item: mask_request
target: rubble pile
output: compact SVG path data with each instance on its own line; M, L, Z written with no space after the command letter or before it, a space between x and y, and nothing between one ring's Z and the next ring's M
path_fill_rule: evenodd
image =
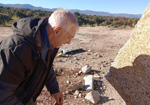
M81 98L85 99L89 101L94 104L98 103L100 100L100 93L103 93L100 91L104 91L105 90L105 86L102 86L102 84L100 80L101 78L99 73L91 72L92 70L92 66L88 65L85 65L85 66L81 68L81 69L78 73L74 73L77 75L75 76L80 76L81 74L84 75L83 79L76 82L77 83L72 83L71 81L67 80L66 83L70 85L68 86L66 91L63 94L65 95L70 94L74 95L74 99ZM85 93L86 91L86 93L85 97L82 93L83 92ZM76 78L78 77L73 77ZM74 76L73 74L72 76ZM103 74L102 76L104 76Z
M106 87L102 85L101 79L104 77L104 73L99 74L101 73L100 72L92 70L92 66L88 64L79 69L78 72L76 72L71 75L69 75L69 78L77 78L81 76L82 76L82 79L78 81L74 82L73 82L69 80L68 79L65 83L67 84L66 90L63 92L64 96L64 97L69 94L72 95L73 95L74 99L81 98L83 99L81 100L92 102L90 103L96 104L100 101L100 97L104 91L105 91ZM71 48L66 50L64 49L59 50L58 57L67 58L69 59L72 55L79 53L82 51L83 51L83 49L75 47ZM92 56L91 55L93 54L94 56L100 58L104 56L97 53L92 53L92 51L90 50L86 51L87 55L91 56L91 58L92 59L96 59ZM109 63L105 61L102 61L100 67L98 68L102 69L106 67ZM64 69L63 71L61 68L58 68L58 70L55 70L56 72L57 75L59 71L63 73ZM62 63L69 60L65 59L67 60L62 59L60 59L57 61ZM78 56L74 56L73 59L75 61L79 61L80 59L79 60ZM68 54L69 52L71 55L71 56ZM70 63L74 63L73 61ZM69 70L72 71L73 73L73 70ZM76 62L75 64L77 64ZM85 50L84 51L85 53Z

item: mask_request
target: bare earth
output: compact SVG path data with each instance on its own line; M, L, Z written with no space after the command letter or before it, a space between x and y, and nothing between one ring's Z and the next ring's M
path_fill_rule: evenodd
M100 95L100 100L97 105L122 105L125 103L116 91L110 84L106 79L105 76L109 71L111 64L114 60L119 50L127 41L130 37L132 30L133 29L116 29L105 27L99 26L101 27L80 27L78 32L77 34L70 45L63 45L64 48L75 47L82 47L84 51L85 52L80 52L73 54L68 54L68 56L62 57L56 57L55 61L54 62L54 67L57 71L57 69L61 69L64 71L61 73L57 74L57 78L60 86L60 88L64 95L64 98L63 105L94 105L83 97L89 92L87 91L79 90L81 94L81 97L75 97L74 92L67 94L66 93L67 87L70 85L65 81L70 81L72 84L78 81L83 79L84 76L89 74L83 74L75 76L77 75L75 74L81 70L83 66L88 65L92 66L92 70L96 72L96 73L100 75L100 78L97 80L98 86L97 88L95 83L94 88L94 89L99 91ZM45 87L42 91L41 95L37 98L38 105L53 105L55 101L51 97ZM11 28L1 27L0 30L0 40L12 34L12 32Z

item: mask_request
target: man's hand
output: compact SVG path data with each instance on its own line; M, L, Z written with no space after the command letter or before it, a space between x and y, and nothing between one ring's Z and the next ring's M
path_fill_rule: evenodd
M57 93L51 95L56 99L56 102L60 105L62 105L63 100L63 96L61 92Z

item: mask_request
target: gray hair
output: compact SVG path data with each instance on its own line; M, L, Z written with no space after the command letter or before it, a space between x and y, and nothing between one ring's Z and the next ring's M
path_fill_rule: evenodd
M62 9L58 9L60 10L57 10L51 14L51 16L49 18L49 23L53 28L58 26L62 28L63 33L67 32L74 26L72 25L76 25L78 29L79 26L77 21L74 15L71 11Z

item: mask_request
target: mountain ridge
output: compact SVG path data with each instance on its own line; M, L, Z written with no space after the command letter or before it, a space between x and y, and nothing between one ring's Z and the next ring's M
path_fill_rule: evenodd
M75 12L79 12L81 14L91 15L104 16L112 16L119 17L134 18L140 18L141 16L141 14L135 14L121 13L112 13L100 11L86 10L72 9L70 9L70 11ZM22 8L34 10L38 10L49 11L54 11L60 8L55 8L51 9L47 8L39 7L34 6L30 4L4 4L0 3L0 6L7 7L18 8Z

